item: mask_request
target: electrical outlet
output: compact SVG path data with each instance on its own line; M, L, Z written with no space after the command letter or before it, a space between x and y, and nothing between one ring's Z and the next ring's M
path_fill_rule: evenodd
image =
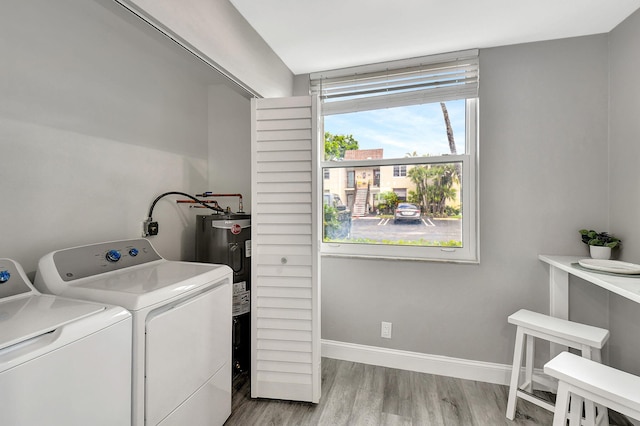
M391 339L392 335L392 323L388 322L381 322L381 337Z

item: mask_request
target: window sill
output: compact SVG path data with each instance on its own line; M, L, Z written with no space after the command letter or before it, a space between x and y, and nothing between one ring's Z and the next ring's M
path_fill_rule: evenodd
M320 256L324 258L348 258L352 259L375 260L404 261L416 262L441 263L471 265L479 265L480 263L479 259L474 260L452 259L422 258L406 257L382 255L351 254L337 253L329 253L320 251Z

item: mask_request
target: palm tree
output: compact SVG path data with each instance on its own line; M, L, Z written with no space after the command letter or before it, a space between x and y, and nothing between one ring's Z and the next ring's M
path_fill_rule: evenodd
M407 175L416 186L415 194L424 210L428 208L429 199L427 195L428 181L430 177L429 172L427 166L415 166L410 169L407 173Z
M451 155L457 155L457 151L455 143L454 136L447 108L445 102L440 102L441 109L443 114L450 151ZM460 165L456 162L455 170L459 180L461 178L461 172Z

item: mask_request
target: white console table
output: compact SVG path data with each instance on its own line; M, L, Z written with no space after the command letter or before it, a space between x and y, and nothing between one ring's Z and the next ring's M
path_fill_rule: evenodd
M549 278L550 315L569 320L569 275L573 275L628 299L640 303L640 276L623 276L593 272L576 265L579 259L583 259L587 256L538 255L540 260L550 265ZM552 346L551 350L552 356L560 352L560 347Z

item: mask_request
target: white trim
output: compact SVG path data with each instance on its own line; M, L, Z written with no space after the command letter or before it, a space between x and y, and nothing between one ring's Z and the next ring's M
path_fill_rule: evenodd
M342 342L327 340L322 339L322 356L330 358L386 367L471 380L504 385L509 385L511 370L511 365L500 364L435 355Z

